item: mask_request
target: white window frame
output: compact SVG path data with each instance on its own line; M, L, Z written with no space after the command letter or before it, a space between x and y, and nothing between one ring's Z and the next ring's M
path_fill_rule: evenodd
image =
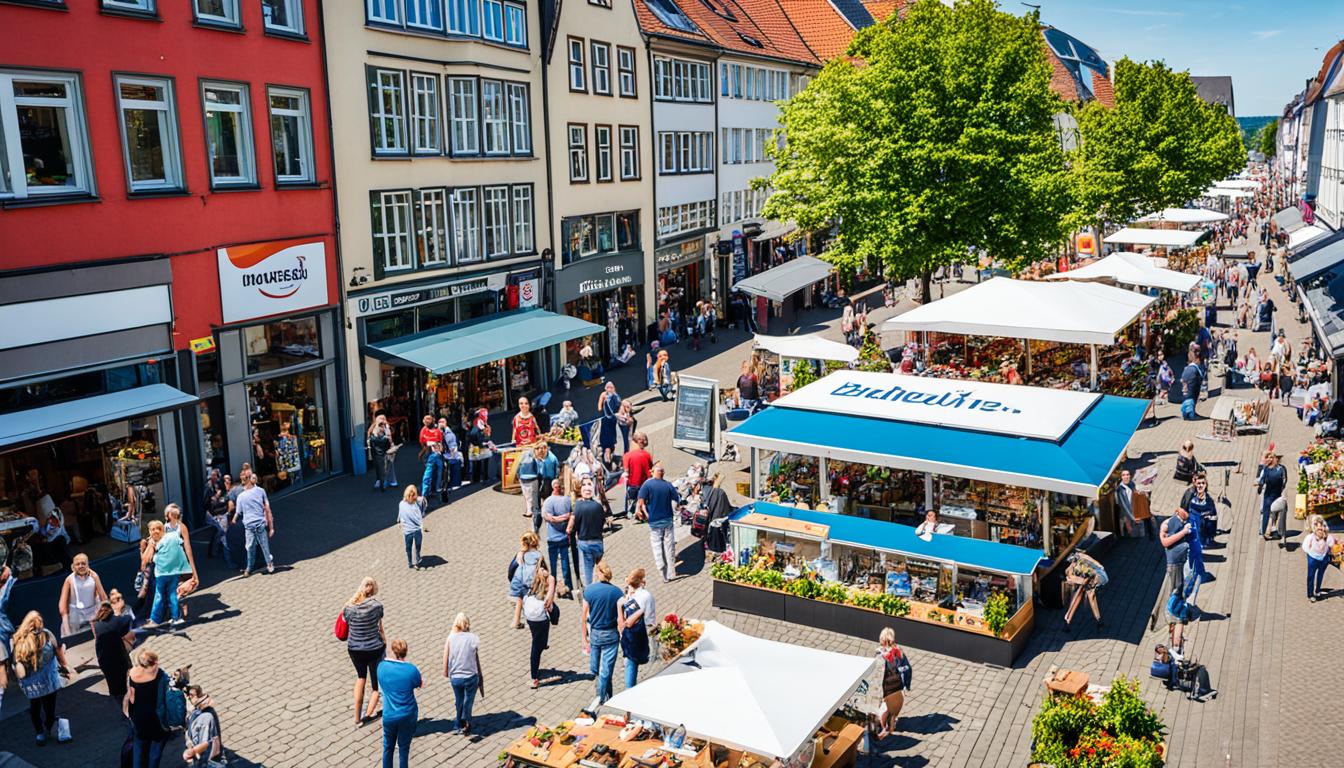
M409 271L415 268L415 246L413 239L414 216L413 211L415 203L413 191L408 189L376 191L370 193L375 197L371 201L371 234L375 244L382 244L382 263L376 266L384 273ZM378 208L382 225L381 231L376 227L372 211L374 207ZM398 226L388 229L389 222L393 222ZM388 211L393 211L396 215L390 218ZM374 254L380 249L375 246Z
M442 154L441 114L440 79L438 75L411 71L410 76L410 100L411 112L410 141L411 151L416 154Z
M104 9L141 14L154 14L156 11L156 0L102 0L101 4Z
M622 181L631 180L638 180L641 176L639 162L639 139L637 126L619 126L620 160L620 177Z
M473 263L483 260L481 235L480 196L477 187L455 188L452 195L452 216L454 257L457 263Z
M445 32L445 10L443 0L404 0L404 11L406 19L406 27L410 29L427 30L438 32ZM428 17L432 17L434 9L438 11L438 24L436 25L426 20Z
M535 245L533 233L533 191L531 185L514 185L512 189L513 253L518 254L529 254L535 252Z
M305 36L305 20L303 14L303 0L272 0L284 6L292 23L287 26L271 23L266 14L266 0L262 0L262 15L264 28L268 31L288 35Z
M407 99L407 80L405 71L381 68L369 68L370 78L369 87L371 91L370 112L372 148L374 155L403 155L408 152ZM384 93L395 94L395 109L385 111Z
M635 50L627 47L616 46L617 58L618 84L619 95L623 97L637 97L637 59Z
M480 38L482 19L480 0L445 0L445 23L448 34L463 35Z
M511 199L510 187L500 185L482 187L482 219L483 247L487 259L510 255L511 251L510 239L511 229L510 215Z
M659 175L673 175L677 173L676 158L676 132L666 131L658 133L659 143Z
M206 125L207 159L211 188L223 188L256 185L256 174L255 144L250 106L250 90L247 84L216 81L201 81L203 111ZM240 176L217 178L214 173L212 153L209 146L209 115L212 111L239 115L240 141L239 154ZM207 90L233 91L239 93L239 104L218 104L210 107L203 96Z
M201 10L201 0L192 0L192 4L194 19L197 23L234 28L241 28L241 17L239 5L239 0L220 0L224 9L224 15L205 12Z
M599 95L612 95L611 80L611 44L594 41L590 41L590 58L591 64L593 93Z
M582 38L571 37L567 38L567 49L569 73L569 87L571 91L580 92L587 92L585 57L585 42Z
M416 224L415 241L417 266L422 267L447 266L450 262L448 223L448 193L444 187L417 190L416 199ZM438 254L431 258L430 253Z
M674 83L671 60L664 57L654 57L654 78L655 98L668 100L673 99Z
M480 111L484 154L492 156L508 155L510 151L510 137L511 127L504 81L484 78L480 80Z
M114 79L114 93L118 107L118 121L128 188L132 192L179 190L184 188L175 94L172 79L164 78L117 75ZM130 141L126 123L126 115L129 110L158 112L159 138L162 151L163 179L138 181L133 178ZM147 101L122 97L121 85L142 85L162 89L163 99Z
M612 125L600 124L593 126L595 165L595 182L613 182L612 170L612 155L613 151L612 142Z
M88 129L83 107L82 91L79 74L30 71L0 71L0 140L0 174L0 198L25 198L46 195L94 194L94 187ZM30 187L27 182L19 132L17 107L28 105L50 106L65 110L65 121L70 143L70 164L75 183L57 187ZM66 86L66 96L59 98L14 96L13 82L56 82Z
M312 129L312 114L309 92L303 89L278 86L272 86L267 88L267 100L273 160L276 154L276 129L273 117L277 116L297 118L299 159L303 172L298 175L289 174L281 175L277 159L275 169L276 185L299 184L310 184L315 182L315 168ZM273 96L298 99L299 105L298 110L287 108L277 109L270 101Z
M487 41L503 43L505 39L503 2L499 0L482 0L481 16L482 20L482 38Z
M524 48L528 46L527 18L526 7L512 3L504 3L504 41L506 45Z
M512 154L519 156L526 156L532 154L532 142L530 118L530 96L528 83L506 82L506 88L509 108L508 112L511 132L512 146Z
M569 178L571 183L585 183L589 181L589 174L587 152L587 125L571 123L567 127L569 167Z
M479 127L480 110L477 80L471 77L449 77L446 91L449 100L451 136L449 142L451 154L455 156L479 156L481 139ZM468 143L459 144L459 137Z

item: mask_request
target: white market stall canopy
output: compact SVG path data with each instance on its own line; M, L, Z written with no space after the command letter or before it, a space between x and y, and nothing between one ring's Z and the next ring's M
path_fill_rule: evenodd
M733 285L733 289L774 301L781 301L800 290L827 277L834 270L833 266L814 257L801 256L785 263L747 278Z
M1313 241L1328 234L1327 231L1314 225L1307 225L1289 234L1288 245L1289 250L1296 250Z
M859 353L857 349L847 344L823 338L816 334L810 334L791 336L770 336L757 334L755 338L755 344L782 357L813 360L834 360L848 363L858 359Z
M1113 345L1116 335L1136 319L1155 299L1132 291L1100 284L1073 281L1055 282L1024 281L996 277L940 300L912 309L885 322L881 330L928 331L969 335L1020 338L1082 344Z
M1171 247L1189 247L1194 245L1207 233L1203 231L1193 231L1170 229L1140 228L1134 228L1126 227L1104 238L1104 242L1108 244L1136 244Z
M1292 206L1280 210L1272 216L1272 221L1282 230L1290 233L1306 226L1299 208Z
M1261 184L1257 181L1246 179L1231 179L1215 182L1214 186L1220 188L1239 189L1248 190L1260 188Z
M1222 213L1202 208L1166 208L1161 211L1144 216L1136 220L1137 222L1150 223L1159 222L1182 223L1209 223L1227 220L1228 216Z
M701 639L656 675L613 696L602 708L670 726L683 725L689 734L765 756L786 759L794 755L853 693L872 670L876 658L849 655L766 640L742 634L714 621L707 621Z
M1047 276L1047 280L1108 281L1149 288L1158 288L1185 293L1194 289L1200 282L1199 276L1157 267L1149 257L1127 252L1118 252L1086 265L1072 270Z
M1205 190L1201 197L1207 197L1248 198L1253 196L1252 192L1225 187L1213 187Z

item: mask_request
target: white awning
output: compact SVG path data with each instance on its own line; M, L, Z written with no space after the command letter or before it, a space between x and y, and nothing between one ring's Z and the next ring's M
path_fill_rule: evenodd
M755 344L782 357L813 360L834 360L848 363L857 359L859 354L857 349L847 344L823 338L816 334L807 334L792 336L777 336L755 335Z
M1200 197L1216 197L1239 198L1245 198L1254 197L1252 192L1225 187L1213 187L1205 190Z
M1094 283L1072 281L1052 282L1022 281L997 277L934 302L908 311L885 322L882 330L928 331L985 336L1035 339L1068 343L1111 345L1116 335L1136 319L1155 299L1130 290Z
M1144 216L1135 221L1149 223L1156 222L1193 223L1209 223L1227 220L1228 216L1222 213L1202 208L1166 208L1161 211Z
M1289 250L1295 250L1329 233L1326 230L1313 225L1308 225L1289 234L1288 246Z
M733 285L733 289L775 301L781 301L800 290L827 277L834 270L833 266L814 257L801 256L783 264L747 278Z
M1194 245L1205 235L1205 231L1193 231L1166 229L1134 228L1127 227L1120 230L1115 233L1104 238L1104 242L1108 244L1138 244L1173 247L1189 247Z
M683 725L688 734L769 757L787 759L793 756L852 694L872 671L876 657L855 656L760 639L734 631L714 621L706 621L703 637L665 668L644 681L615 695L601 708L673 727Z
M1215 182L1214 186L1221 188L1240 189L1251 190L1260 188L1261 184L1257 181L1246 179L1231 179Z
M1290 233L1306 226L1300 210L1297 207L1293 206L1282 209L1273 215L1272 220L1281 230Z
M762 228L761 232L752 239L759 242L786 236L797 230L797 225L793 221L785 222L769 221Z
M1150 288L1159 288L1184 293L1194 289L1200 282L1200 276L1157 267L1150 258L1129 252L1118 252L1076 269L1047 276L1046 280L1108 281Z

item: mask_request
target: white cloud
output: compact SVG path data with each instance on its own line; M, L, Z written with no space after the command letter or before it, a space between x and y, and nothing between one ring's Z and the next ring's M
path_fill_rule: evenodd
M1282 34L1283 30L1259 30L1252 33L1258 39L1263 40L1271 38Z

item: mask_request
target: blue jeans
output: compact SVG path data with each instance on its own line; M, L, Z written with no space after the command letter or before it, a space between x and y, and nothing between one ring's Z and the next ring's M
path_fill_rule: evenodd
M1310 599L1321 591L1323 577L1330 561L1328 555L1318 560L1308 555L1307 558L1307 594Z
M625 660L625 681L626 689L636 686L639 667L639 665L628 657Z
M1275 500L1265 493L1262 497L1260 535L1264 536L1268 528L1269 521L1271 514L1270 508ZM1280 538L1284 537L1285 531L1279 531Z
M585 585L593 583L593 570L596 563L601 560L604 554L604 547L602 541L598 540L587 541L578 539L577 546L581 555L583 571L583 580Z
M254 559L254 546L259 548L267 565L271 566L273 562L269 547L269 539L266 524L264 522L253 524L245 524L246 569L249 573L253 569Z
M572 590L573 588L569 558L569 544L567 539L558 541L547 541L547 550L550 572L554 575L563 574L564 583L567 589ZM560 565L557 571L557 561Z
M163 752L167 744L167 741L157 741L135 737L133 741L132 764L135 768L159 768Z
M590 649L590 672L594 675L596 682L596 694L600 704L612 697L612 679L619 648L619 637L615 629L593 629L589 633Z
M657 387L662 400L667 402L670 398L670 394L671 388L669 383L659 384Z
M422 531L418 530L410 533L404 533L405 546L407 559L409 567L413 567L418 563L421 558L421 548L423 539L423 535ZM415 555L412 560L412 548L413 544Z
M150 614L150 620L156 624L164 621L164 609L168 614L167 619L176 619L179 615L179 606L177 588L181 581L180 576L176 574L172 575L157 575L154 584L154 597Z
M457 729L469 728L472 714L472 707L478 686L478 676L473 675L465 678L451 678L450 682L454 693L454 698L457 716L456 721Z
M383 768L392 768L394 750L399 750L398 768L408 768L409 754L409 747L416 728L418 717L418 710L413 710L407 716L393 720L383 719L383 741L382 764Z
M449 469L449 489L455 489L461 484L462 468L462 463L459 461L453 461L448 463Z

